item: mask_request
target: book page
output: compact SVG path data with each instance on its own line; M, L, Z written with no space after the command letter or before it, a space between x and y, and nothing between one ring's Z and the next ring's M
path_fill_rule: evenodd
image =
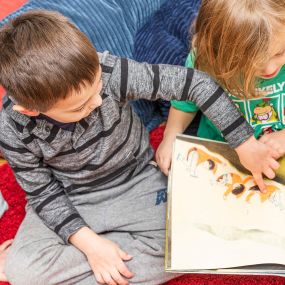
M261 193L250 175L244 172L233 150L229 148L227 144L192 138L188 139L178 137L175 143L172 166L171 197L171 268L178 270L223 268L265 263L276 263L285 264L285 189L282 183L274 181L266 181L268 190L266 194Z

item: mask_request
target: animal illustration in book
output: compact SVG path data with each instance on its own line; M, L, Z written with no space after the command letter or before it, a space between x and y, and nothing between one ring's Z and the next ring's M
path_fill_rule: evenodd
M230 194L232 194L236 196L236 198L240 198L242 195L246 195L246 201L250 203L250 201L253 196L258 194L260 197L260 201L263 202L269 199L272 194L273 193L279 189L277 186L273 185L267 185L267 191L266 193L262 193L257 185L249 186L248 183L250 182L254 182L254 180L252 176L248 176L244 179L243 180L242 176L237 173L225 173L227 174L223 174L217 178L217 182L226 186L227 188L224 194L224 198L225 198Z
M267 192L263 193L261 193L259 187L257 185L251 186L249 190L252 192L247 196L246 201L249 202L252 197L253 196L257 194L255 193L258 193L260 197L261 202L264 202L270 198L273 193L280 189L277 186L273 185L267 185Z
M226 198L229 194L233 194L234 195L238 198L244 193L246 189L247 183L253 180L253 177L251 176L246 177L245 179L240 175L237 173L226 173L219 176L216 181L221 184L225 185L227 188L224 194L224 198Z
M189 172L191 176L196 176L197 178L197 171L198 167L205 167L209 170L213 172L213 174L215 174L219 163L222 163L221 160L215 157L210 155L204 151L198 148L194 147L190 148L187 154L187 163Z
M250 203L254 196L259 195L261 202L264 202L270 198L274 192L280 189L276 185L268 184L266 193L262 193L258 187L255 183L253 177L250 175L246 175L237 170L234 172L229 172L223 173L223 168L219 169L222 164L222 160L217 157L198 147L192 147L188 150L186 158L187 168L191 176L195 177L199 177L197 170L202 167L209 171L214 175L216 183L225 186L226 188L223 194L225 200L229 195L233 195L237 198L244 197L246 202Z

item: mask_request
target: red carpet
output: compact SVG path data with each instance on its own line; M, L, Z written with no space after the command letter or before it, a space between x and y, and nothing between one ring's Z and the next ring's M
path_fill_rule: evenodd
M15 180L12 171L8 165L4 165L0 167L0 190L9 205L9 209L0 220L0 244L5 241L14 237L20 224L24 218L25 212L24 208L25 204L25 195ZM185 275L175 280L169 282L165 285L285 285L285 279L280 277L270 277L248 276L215 275L204 275L192 274L190 275ZM26 0L0 0L0 20L28 1ZM151 142L155 150L161 140L164 128L160 127L151 133ZM3 92L0 85L0 100ZM1 282L0 285L8 285L10 284ZM26 285L30 284L22 284Z

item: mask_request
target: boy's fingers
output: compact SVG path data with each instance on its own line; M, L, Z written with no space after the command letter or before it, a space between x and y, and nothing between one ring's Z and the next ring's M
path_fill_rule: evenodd
M267 136L263 136L258 140L261 142L265 144L270 147L270 152L272 156L276 159L283 155L284 153L284 151L282 147L280 147L280 145L273 140L268 138Z
M272 158L269 163L271 169L276 170L280 167L280 165L276 160ZM275 173L274 172L274 177L270 179L273 179L275 177Z
M4 242L0 245L0 251L4 251L6 249L10 246L11 246L11 245L13 241L13 239L9 240L8 240Z
M124 263L125 262L121 262L117 267L119 272L125 277L128 278L128 279L133 277L134 275L127 267Z
M129 283L126 279L125 280L119 272L118 272L116 268L114 268L114 269L111 273L111 275L113 279L117 284L122 285L128 285Z
M95 273L97 272L94 273L96 281L100 284L105 284L105 283L100 273Z
M111 285L117 285L117 284L112 278L109 272L102 272L101 274L104 281L104 285L106 282L106 284Z
M126 252L119 248L119 254L120 258L126 261L130 260L131 258L132 260L132 256L126 253Z
M262 174L258 173L258 174L256 173L252 175L254 176L253 177L255 181L261 192L266 192L266 186L263 180Z
M281 157L282 156L280 150L271 149L270 151L270 155L275 159L277 159Z
M273 179L275 176L275 172L272 170L273 169L269 167L263 171L264 175L270 179Z
M273 143L271 146L270 153L272 157L273 155L273 158L277 159L281 157L282 155L283 157L284 151L282 147L281 148L279 144Z

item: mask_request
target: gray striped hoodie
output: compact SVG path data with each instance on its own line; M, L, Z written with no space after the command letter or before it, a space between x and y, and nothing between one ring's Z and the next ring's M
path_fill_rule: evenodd
M198 106L221 131L232 147L236 147L252 135L253 131L244 118L226 94L213 80L203 73L195 70L177 66L165 65L153 65L115 57L106 52L99 55L102 71L103 88L101 94L103 101L102 105L85 118L77 122L73 132L60 128L46 120L33 119L12 110L13 103L8 97L2 106L0 126L0 143L1 149L13 170L19 183L26 193L28 202L46 225L58 234L66 243L71 235L86 224L71 202L72 196L105 189L122 184L141 171L153 157L153 151L149 144L149 135L138 118L127 103L128 100L146 99L155 100L159 98L194 101Z

